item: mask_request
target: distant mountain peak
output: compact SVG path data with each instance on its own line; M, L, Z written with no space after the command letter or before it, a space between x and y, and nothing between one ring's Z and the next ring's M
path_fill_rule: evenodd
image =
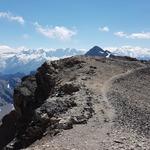
M108 54L109 53L98 46L95 46L89 50L85 55L86 56L97 56L106 57Z
M97 49L105 51L101 48L102 47L97 46L95 46L92 48L90 49Z
M102 48L98 46L95 46L88 51L100 51L105 52Z

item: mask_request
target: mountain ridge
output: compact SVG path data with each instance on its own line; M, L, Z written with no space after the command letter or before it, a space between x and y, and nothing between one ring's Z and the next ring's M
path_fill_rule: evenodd
M37 70L36 74L24 77L20 86L15 89L14 98L15 110L3 118L3 126L0 127L0 135L7 135L8 139L0 136L0 143L3 143L8 149L19 149L29 147L26 149L54 149L59 150L67 147L70 149L76 148L77 149L106 149L119 148L119 144L121 141L123 149L139 146L140 148L149 147L149 139L150 133L148 132L150 127L144 124L149 121L149 104L148 106L149 93L147 92L150 88L149 83L150 64L139 61L126 60L119 58L91 57L79 56L53 61L47 61ZM11 129L11 132L6 132L7 128ZM122 142L122 136L124 136L124 140ZM139 89L140 93L136 94ZM140 144L142 139L143 145ZM87 143L82 142L80 141L87 141ZM132 91L128 90L132 87ZM12 122L12 125L7 123ZM144 101L140 101L141 98ZM143 124L139 122L144 122Z

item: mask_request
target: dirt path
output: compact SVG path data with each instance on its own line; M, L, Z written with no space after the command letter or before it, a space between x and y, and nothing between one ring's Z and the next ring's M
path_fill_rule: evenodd
M127 72L115 75L110 78L106 81L104 82L103 86L96 87L99 88L100 92L96 92L96 95L99 102L96 103L94 107L95 113L95 115L90 119L89 120L87 124L83 125L77 125L73 127L73 129L64 131L59 135L54 138L54 139L50 140L49 137L44 137L42 141L39 142L41 143L34 144L37 146L27 149L28 150L48 149L57 150L106 150L106 149L110 150L121 149L119 144L114 142L117 138L116 142L119 139L122 133L115 133L113 136L112 131L113 122L115 115L115 110L111 105L107 97L109 90L112 86L113 82L118 79L126 76L136 71L147 67L144 66L137 69L129 70ZM101 79L97 76L95 82ZM98 83L94 84L98 86ZM95 90L94 86L93 90ZM128 136L131 137L131 135ZM119 135L118 137L116 136Z
M112 86L112 83L116 80L127 75L128 75L134 71L135 70L130 70L124 73L118 74L112 77L105 82L101 90L102 94L103 102L105 108L106 114L109 116L106 116L110 119L109 120L113 121L113 119L115 116L115 111L113 107L112 109L112 107L109 101L108 102L107 94L109 90Z
M145 67L141 67L136 69L128 70L128 71L124 73L118 74L112 77L105 82L101 90L102 94L103 102L106 108L107 113L109 120L113 120L114 116L115 118L115 114L114 107L113 109L107 97L107 94L109 90L112 86L113 82L118 79L129 75L129 74L133 73L138 70L140 70L148 67L143 66ZM107 111L108 110L110 111Z

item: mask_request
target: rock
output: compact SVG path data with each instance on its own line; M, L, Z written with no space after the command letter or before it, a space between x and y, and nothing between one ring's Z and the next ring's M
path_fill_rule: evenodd
M2 147L8 144L9 142L13 140L16 134L17 128L16 124L18 120L18 114L14 111L11 112L5 116L2 120L2 125L0 127L0 149L4 148Z
M110 121L109 118L104 118L104 122L106 123Z
M17 113L21 116L26 116L31 114L33 109L34 109L36 101L35 100L35 95L34 95L36 91L37 87L36 80L36 78L31 76L32 77L27 76L29 77L24 77L22 80L22 84L16 88L15 87L14 94L14 106Z
M66 61L64 62L64 66L67 67L71 68L72 67L77 66L82 67L81 64L86 62L82 61L84 60L80 60L74 57L73 57L66 59Z
M54 98L53 98L51 98L47 99L47 100L43 105L42 104L40 108L35 111L38 112L42 112L40 113L45 112L46 112L50 118L56 116L58 115L56 114L60 114L66 112L68 109L76 106L76 103L71 99Z
M119 144L123 144L123 142L118 140L114 140L114 142Z
M91 69L96 69L98 68L94 66L90 66Z
M83 124L87 123L87 120L85 116L74 116L72 119L73 123L76 124Z
M73 125L72 118L70 117L66 118L64 118L60 120L57 126L58 129L64 129L65 130L73 128Z
M51 124L55 124L59 122L61 119L61 118L52 117L51 119L50 117Z
M142 143L137 143L136 146L137 148L141 148L143 146Z
M17 123L17 121L19 117L17 113L15 112L17 111L11 111L10 113L3 117L2 122L3 124L8 125L14 124L16 121Z
M71 83L67 83L63 85L62 85L59 90L59 92L63 92L65 94L71 94L75 92L78 92L79 90L79 86L77 86Z

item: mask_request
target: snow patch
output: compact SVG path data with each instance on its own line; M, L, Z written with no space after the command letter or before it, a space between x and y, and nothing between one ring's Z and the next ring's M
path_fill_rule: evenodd
M10 89L10 85L8 83L7 88Z
M108 58L109 58L111 54L112 53L107 53L109 54L105 57Z

